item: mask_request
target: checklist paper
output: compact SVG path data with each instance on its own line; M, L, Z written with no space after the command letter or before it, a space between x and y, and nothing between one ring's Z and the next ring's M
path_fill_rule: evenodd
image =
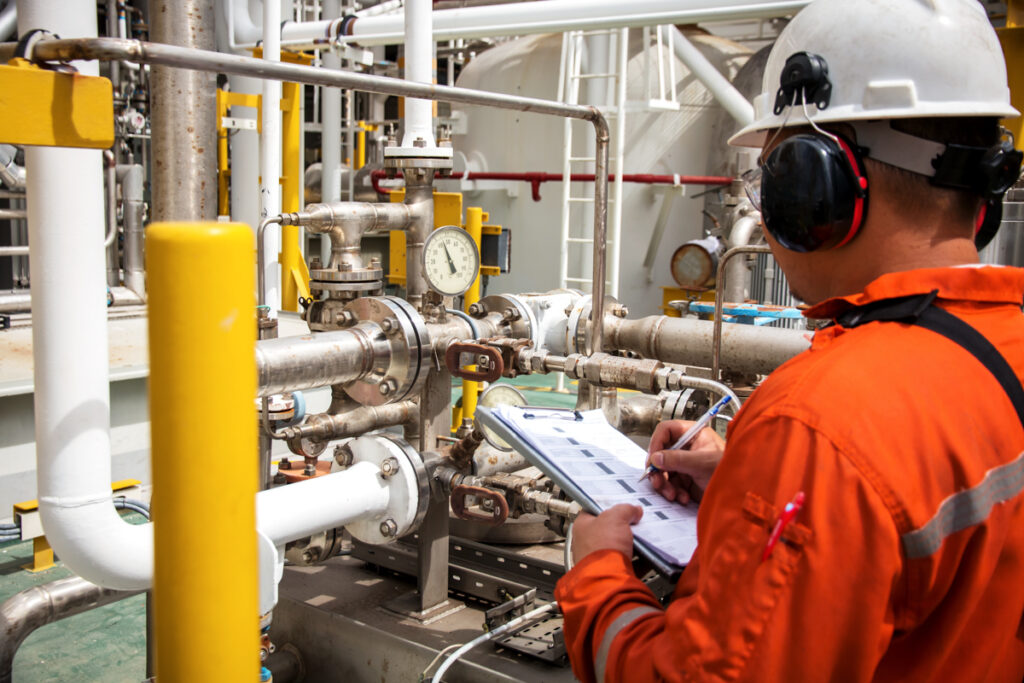
M688 563L697 545L696 520L698 510L667 501L655 491L649 480L639 481L645 469L646 452L626 436L610 425L600 410L580 412L531 407L499 406L480 414L486 426L510 435L524 457L547 474L586 509L595 513L620 503L639 505L644 509L642 520L632 528L638 549L660 569L673 574Z

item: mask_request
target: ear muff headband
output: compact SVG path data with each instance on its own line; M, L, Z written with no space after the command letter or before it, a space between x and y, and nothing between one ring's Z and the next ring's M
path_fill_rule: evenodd
M761 204L765 227L781 245L793 251L806 252L835 248L849 242L861 227L867 212L867 184L859 149L839 136L805 133L787 138L774 148L762 166Z

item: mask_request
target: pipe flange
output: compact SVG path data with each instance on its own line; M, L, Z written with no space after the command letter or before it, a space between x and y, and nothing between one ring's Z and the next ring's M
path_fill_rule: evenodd
M587 295L580 298L575 304L570 312L566 329L566 349L568 353L580 353L588 356L592 351L591 346L591 336L589 322L591 307L592 295ZM607 314L610 308L618 304L617 299L609 295L605 295L605 313Z
M368 267L351 270L340 270L328 268L322 269L313 269L309 271L311 280L327 282L356 282L379 281L383 278L383 270L378 267Z
M366 292L379 290L383 288L383 284L382 280L363 281L351 282L328 282L315 280L311 280L310 285L311 292L315 290L333 292Z
M679 419L692 419L693 413L693 407L691 403L695 389L688 388L682 390L667 392L663 403L660 421L665 421Z
M405 301L396 297L364 297L356 299L346 305L344 309L353 315L353 322L375 322L384 336L374 339L374 367L364 379L345 385L344 390L349 396L361 404L375 406L395 402L417 394L425 382L429 367L430 342L427 330L421 316ZM387 345L386 353L379 353L381 345Z
M531 307L515 296L504 294L486 296L478 302L484 312L482 317L492 312L502 314L504 319L503 324L510 326L510 337L520 339L530 339L533 343L533 348L538 348L539 338L537 321Z
M386 544L417 529L425 517L430 498L430 484L426 468L418 452L400 437L378 434L356 438L347 443L352 455L352 463L369 462L380 470L387 468L389 472L387 476L377 475L377 485L388 489L389 499L387 508L380 514L351 523L345 527L353 537L365 543L376 545ZM334 462L332 471L343 469Z

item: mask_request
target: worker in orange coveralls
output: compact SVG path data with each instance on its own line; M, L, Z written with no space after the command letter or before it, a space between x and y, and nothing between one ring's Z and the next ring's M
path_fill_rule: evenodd
M689 425L683 421L659 424L650 444L655 486L664 497L687 505L700 498L697 550L665 607L633 573L631 529L642 510L626 504L576 520L572 552L578 563L556 586L573 671L582 681L1021 681L1024 673L1024 395L1019 378L1024 375L1024 270L978 264L977 246L995 233L1005 191L1018 180L1021 159L997 121L1018 114L1010 105L1002 50L985 12L977 0L818 0L801 11L783 31L769 56L753 122L729 142L763 149L758 169L747 177L750 199L762 212L765 236L796 297L811 305L808 317L836 321L815 334L811 348L781 366L755 391L732 422L725 443L708 428L684 451L665 450Z

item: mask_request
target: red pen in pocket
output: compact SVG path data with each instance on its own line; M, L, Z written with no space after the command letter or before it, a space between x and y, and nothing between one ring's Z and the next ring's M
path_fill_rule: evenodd
M762 555L761 561L764 562L770 557L785 528L797 515L803 507L805 499L805 494L801 491L796 494L791 502L787 503L775 524L772 530Z

